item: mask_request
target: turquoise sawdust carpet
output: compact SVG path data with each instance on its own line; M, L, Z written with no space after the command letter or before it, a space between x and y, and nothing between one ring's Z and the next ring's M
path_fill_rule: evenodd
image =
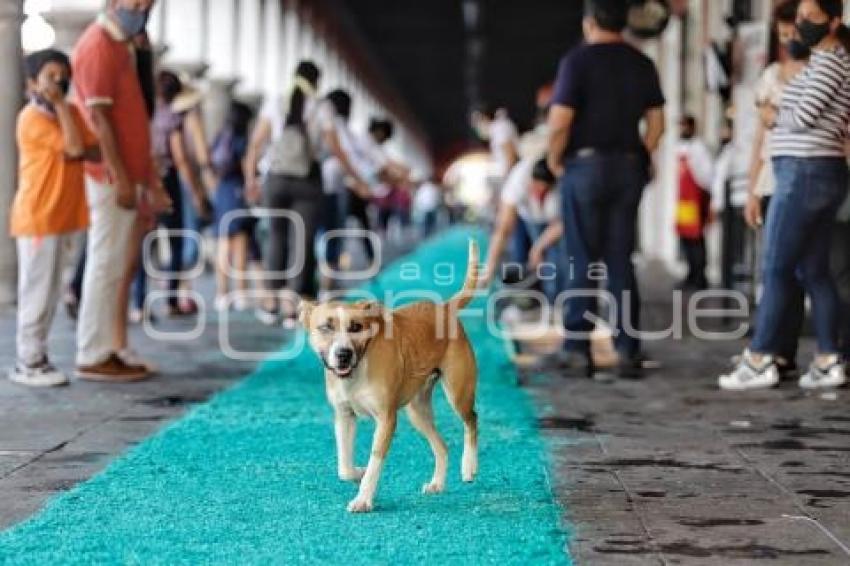
M489 334L481 317L467 317L464 322L474 346L480 368L479 408L481 437L480 474L473 485L462 484L458 475L463 431L440 391L435 397L438 425L450 448L450 473L445 494L424 496L419 487L431 476L432 458L427 444L402 417L379 485L375 513L353 516L344 511L357 486L337 480L331 412L324 398L322 371L316 356L306 351L290 362L267 362L239 384L198 407L127 453L94 478L55 498L33 518L0 535L0 564L198 564L213 563L244 564L562 564L570 562L563 550L566 538L547 478L545 453L526 394L514 386L515 375L501 340ZM433 266L439 262L453 264L459 274L454 286L437 289L444 297L453 294L465 274L468 230L455 228L383 271L376 286L382 289L435 289ZM365 465L372 426L361 422L358 433L358 464ZM420 266L421 278L412 282L410 268L402 278L403 264Z

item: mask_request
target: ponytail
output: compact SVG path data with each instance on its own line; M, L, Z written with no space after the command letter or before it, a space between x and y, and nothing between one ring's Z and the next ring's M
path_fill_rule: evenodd
M286 126L304 126L304 114L307 98L315 94L320 72L317 66L312 61L303 61L298 64L295 72L294 85L289 102L288 110L285 121Z

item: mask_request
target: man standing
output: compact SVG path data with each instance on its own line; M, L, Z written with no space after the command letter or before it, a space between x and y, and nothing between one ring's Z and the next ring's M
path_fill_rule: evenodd
M599 280L605 280L616 312L615 342L620 356L620 374L625 377L639 377L640 343L633 330L625 332L623 328L638 329L639 304L631 256L635 248L637 213L642 191L649 179L650 155L656 148L664 129L663 98L656 69L651 61L639 51L625 42L622 32L626 25L628 8L626 0L587 0L583 28L586 42L569 52L560 63L549 116L550 138L547 157L550 168L561 176L562 214L570 269L566 286L569 292L564 319L567 335L562 363L570 370L591 375L593 371L589 348ZM638 127L642 120L647 121L642 137Z
M117 294L128 261L127 256L142 192L151 185L153 176L148 116L137 72L131 39L144 29L153 0L109 0L105 12L83 32L73 54L77 100L99 141L104 162L86 167L86 188L91 220L87 244L87 257L78 327L77 375L83 379L113 382L144 380L148 373L145 367L126 363L115 350Z

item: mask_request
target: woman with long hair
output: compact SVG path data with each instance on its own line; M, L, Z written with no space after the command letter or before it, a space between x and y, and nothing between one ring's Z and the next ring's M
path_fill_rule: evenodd
M771 61L763 72L756 86L756 108L770 115L772 106L779 106L782 94L787 84L802 71L808 60L811 51L797 38L796 25L797 12L800 0L784 0L775 7L773 14L771 46ZM776 183L771 160L771 130L759 119L754 138L749 174L748 196L744 211L744 216L748 226L754 230L760 230ZM801 283L797 282L789 292L789 303L786 311L785 332L782 338L782 343L778 348L775 359L780 378L793 377L797 370L796 358L798 341L804 318L804 292Z
M253 223L247 212L247 205L244 193L245 181L242 165L248 146L249 126L253 116L250 107L240 102L232 102L225 125L216 136L211 149L211 163L220 181L215 193L213 205L217 238L216 255L216 293L215 310L225 310L230 302L227 297L232 266L234 290L245 292L245 277L250 233L253 229ZM244 310L247 304L244 295L237 295L232 303L237 310Z
M720 388L731 390L748 390L775 386L780 381L776 358L781 352L783 335L787 332L784 315L793 297L798 272L810 300L818 351L809 369L799 380L800 387L808 389L835 387L845 384L846 377L837 343L840 303L830 271L829 256L833 225L836 213L847 192L848 170L845 158L845 146L850 108L850 30L842 22L843 4L841 0L801 0L797 13L796 26L800 42L812 51L809 64L785 86L778 104L765 106L761 111L763 120L771 130L771 156L775 178L775 188L767 213L764 232L763 267L763 292L757 313L755 333L738 366L730 373L719 378Z

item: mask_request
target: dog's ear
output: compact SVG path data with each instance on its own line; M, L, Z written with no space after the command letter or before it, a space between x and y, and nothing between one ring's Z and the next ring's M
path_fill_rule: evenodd
M298 318L301 324L306 327L309 323L310 317L312 313L313 308L315 307L315 303L307 300L302 299L298 306Z
M384 316L384 308L382 304L375 300L363 300L355 303L355 306L358 308L368 316L380 318Z

